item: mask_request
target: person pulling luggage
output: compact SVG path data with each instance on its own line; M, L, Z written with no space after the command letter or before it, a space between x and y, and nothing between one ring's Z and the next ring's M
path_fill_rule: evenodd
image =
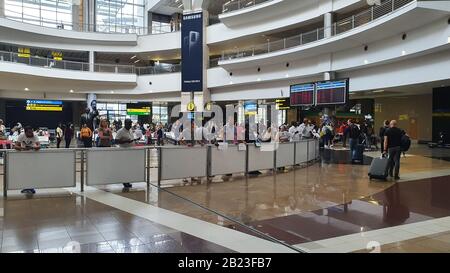
M397 127L397 121L393 119L390 123L389 127L386 131L384 135L384 146L383 155L388 155L389 163L389 176L394 177L395 180L399 180L400 160L401 154L402 138L405 133Z

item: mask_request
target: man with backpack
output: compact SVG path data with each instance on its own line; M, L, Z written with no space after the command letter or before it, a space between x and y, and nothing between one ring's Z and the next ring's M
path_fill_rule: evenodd
M389 165L389 175L395 179L395 180L399 180L400 158L402 150L402 138L406 135L405 132L397 127L397 121L393 119L390 123L389 129L387 129L384 135L384 148L383 155L388 154L389 162L388 167ZM410 148L405 146L403 149ZM406 142L405 139L404 137L404 142Z
M350 119L347 123L348 123L349 137L349 144L351 161L353 164L356 159L361 160L362 160L362 158L358 158L359 154L358 153L358 147L360 136L360 130L358 126Z

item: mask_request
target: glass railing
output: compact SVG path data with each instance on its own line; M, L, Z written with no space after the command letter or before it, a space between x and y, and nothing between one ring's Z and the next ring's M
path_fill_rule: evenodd
M86 24L79 22L56 21L52 20L45 20L39 17L28 15L25 17L20 13L8 9L4 9L5 12L0 12L4 18L24 23L63 30L70 30L84 32L93 32L115 34L127 34L146 35L176 32L180 30L180 25L164 25L154 26L151 28L129 25L118 25L96 24ZM7 15L4 15L6 11Z
M233 11L250 7L266 2L270 1L274 1L272 0L233 0L226 2L223 6L222 14L223 13L225 13Z
M247 48L239 49L235 49L227 51L223 51L221 60L228 60L253 56L282 50L303 45L341 34L366 24L395 11L409 3L415 0L388 0L377 6L373 6L369 9L339 21L326 28L320 28L294 36L274 41L269 41L266 43Z
M153 74L176 73L181 71L181 64L167 64L148 67L138 67L131 65L100 64L97 63L91 64L87 62L81 62L62 60L61 61L37 56L31 56L27 57L19 56L20 53L0 51L0 62L6 62L19 63L32 66L48 68L82 71L90 71L104 73L119 73L126 74L149 75Z

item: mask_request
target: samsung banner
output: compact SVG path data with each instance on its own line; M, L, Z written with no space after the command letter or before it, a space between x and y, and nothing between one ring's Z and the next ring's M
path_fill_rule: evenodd
M190 92L203 91L203 12L198 12L196 13L184 14L182 24L182 92Z

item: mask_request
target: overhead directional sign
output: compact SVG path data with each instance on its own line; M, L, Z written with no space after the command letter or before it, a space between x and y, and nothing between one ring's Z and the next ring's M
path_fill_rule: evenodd
M63 103L62 101L46 100L26 100L26 110L31 111L62 111L63 109Z

